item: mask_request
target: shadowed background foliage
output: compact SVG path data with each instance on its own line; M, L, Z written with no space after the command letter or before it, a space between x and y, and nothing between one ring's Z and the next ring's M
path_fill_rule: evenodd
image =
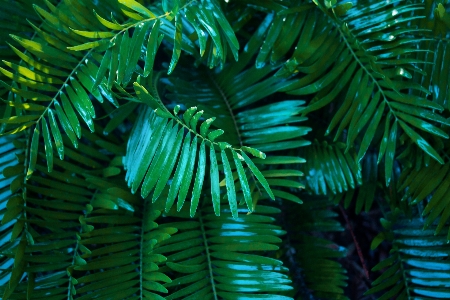
M450 8L447 1L419 0L304 1L284 0L166 0L162 1L128 0L0 0L0 217L0 292L3 299L308 299L450 299L450 170L448 133L450 101Z

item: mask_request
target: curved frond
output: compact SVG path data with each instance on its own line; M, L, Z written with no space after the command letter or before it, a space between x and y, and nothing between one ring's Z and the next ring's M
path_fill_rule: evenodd
M387 170L392 169L393 159L395 155L395 140L401 129L424 151L439 162L443 163L441 156L419 130L443 138L448 138L447 134L439 128L440 124L450 125L447 120L434 110L442 111L443 107L422 97L410 95L410 91L418 90L427 93L426 89L410 80L412 74L423 61L409 58L410 54L428 50L417 50L416 45L422 40L414 36L414 32L420 32L424 30L409 27L410 22L423 18L420 12L423 8L421 4L400 1L395 3L380 1L367 5L362 2L353 7L347 3L339 4L330 9L331 3L317 2L318 8L311 8L305 4L298 5L296 14L275 16L267 32L264 45L258 54L257 67L263 67L268 58L268 53L272 53L271 62L286 61L282 55L276 56L277 50L287 43L298 43L294 52L276 75L283 77L292 77L280 91L295 95L315 95L302 114L307 114L338 100L339 108L333 117L327 131L327 135L337 128L335 140L347 129L346 142L347 148L351 148L356 138L361 135L362 140L357 157L358 161L364 156L376 133L378 128L384 128L384 140L389 141L390 149L380 146L380 160L384 157ZM301 31L294 27L287 29L281 25L288 21L301 23ZM393 174L388 170L384 175L388 186Z
M96 193L92 198L86 214L79 219L83 230L79 235L80 239L80 259L83 263L70 267L69 271L75 277L73 281L78 299L90 299L104 297L111 299L147 298L156 299L165 299L162 295L168 291L162 284L171 282L170 277L158 271L158 265L166 261L166 257L160 254L156 254L152 251L158 244L167 239L178 230L170 227L159 228L155 220L160 216L160 211L153 209L149 199L143 201L122 187L123 173L118 176L108 177L92 175L87 175L86 180L96 188ZM108 174L107 169L102 174Z
M201 58L207 52L208 64L211 68L219 64L223 66L227 56L227 49L230 49L235 59L238 60L239 43L231 26L225 16L219 4L215 1L175 1L171 3L163 1L162 7L159 3L147 8L135 0L120 0L122 14L130 19L122 24L106 20L96 13L96 17L104 29L97 31L83 31L73 30L76 34L96 40L69 48L75 50L84 50L109 45L103 56L99 71L96 76L96 86L102 82L104 74L109 73L105 81L110 89L114 83L126 86L130 81L135 70L146 78L152 70L158 48L164 38L169 39L173 46L172 57L168 69L168 74L172 73L179 60L182 49L197 59ZM144 70L139 67L138 62L141 58L141 51L145 53L142 59L144 63Z
M241 213L237 219L232 217L229 209L222 209L220 217L215 216L213 207L208 206L198 210L194 219L184 220L190 216L188 210L184 209L178 214L169 213L170 218L162 219L158 228L177 227L180 231L170 239L161 243L159 247L154 249L154 253L159 253L167 256L167 263L163 270L171 273L172 282L164 285L170 291L166 299L235 299L239 298L262 299L292 299L279 294L292 289L290 285L291 281L285 273L287 269L283 267L281 261L262 255L279 248L275 245L282 241L279 237L285 233L280 227L272 224L274 214L280 213L278 209L268 206L258 205L257 212L246 215Z
M131 190L134 194L141 186L141 194L144 199L153 191L152 198L153 203L158 199L169 180L171 178L170 190L165 209L169 212L178 193L177 209L181 210L190 189L192 194L191 201L191 217L196 212L203 189L207 163L207 154L209 153L212 200L216 215L220 213L219 160L221 164L221 169L225 174L228 200L233 216L237 217L237 205L234 181L229 155L233 158L232 164L237 171L237 176L249 210L252 211L252 201L247 176L242 161L246 164L248 168L273 200L274 196L267 181L252 161L243 151L264 159L264 154L258 150L249 147L233 148L230 144L223 142L215 142L215 139L224 132L220 128L210 132L209 128L214 118L207 119L198 126L198 122L203 113L195 107L190 108L185 111L182 118L177 116L180 108L176 105L173 116L162 104L154 111L148 106L143 108L133 129L127 147L127 154L124 159L124 166L127 171L126 179ZM151 97L142 86L136 85L140 99Z
M448 260L450 247L444 235L435 235L435 225L426 230L423 230L424 221L419 218L409 220L396 220L395 217L385 221L383 225L386 230L377 237L372 245L374 247L385 239L392 242L392 249L388 258L380 262L373 270L383 270L383 274L373 282L373 286L366 294L379 293L383 295L379 299L409 299L413 298L428 299L446 299L450 297L450 287L448 283L450 264Z
M244 145L248 145L266 153L266 160L258 159L254 160L255 164L262 169L262 173L271 177L268 181L276 197L300 203L302 202L292 191L304 187L297 179L303 174L297 170L295 165L305 161L281 151L290 150L309 145L310 141L303 138L311 129L305 126L298 126L308 119L300 115L304 109L302 100L287 100L270 103L262 103L264 99L274 94L284 85L284 81L272 76L278 66L268 66L258 69L251 65L252 59L263 42L260 35L267 24L262 24L245 47L245 51L241 53L240 61L226 65L223 70L210 71L202 69L194 72L179 67L171 77L162 79L170 93L165 96L177 103L183 103L188 106L194 106L203 111L205 118L217 117L213 126L228 129L221 138L236 147L241 147L245 149ZM261 192L257 187L251 195L260 198ZM284 165L294 164L287 170L280 169L277 165Z
M29 128L33 129L33 137L32 150L29 154L37 153L40 140L44 139L49 171L52 171L53 147L56 148L59 158L63 159L67 145L63 140L63 136L67 136L74 147L78 147L81 134L80 117L93 133L94 127L93 120L96 116L92 97L102 103L106 99L118 107L118 104L111 92L102 88L94 88L95 76L98 70L96 63L96 56L90 50L84 54L66 48L80 43L80 37L74 34L67 33L70 27L82 28L91 26L96 20L94 16L85 15L80 8L81 2L73 5L62 4L54 7L50 2L46 2L50 12L36 5L35 9L45 21L41 27L31 24L37 35L30 39L12 35L12 39L21 47L10 45L11 49L21 60L20 64L10 61L3 61L4 66L0 68L0 72L10 80L11 84L0 80L0 85L10 92L2 119L0 119L2 134L10 134L22 131ZM28 176L32 174L35 168L35 160L29 157ZM86 0L82 3L87 7L93 7ZM109 5L101 5L102 10L110 9Z
M4 256L14 260L14 265L7 266L9 260L5 260L7 270L10 274L9 283L2 286L3 294L3 299L16 298L25 295L36 298L44 296L57 299L63 295L71 297L75 294L74 287L74 279L65 271L68 267L85 264L79 253L85 251L78 238L81 230L79 219L85 215L86 208L94 194L84 177L86 173L94 173L104 170L102 166L109 163L111 157L102 153L100 149L111 149L107 145L113 143L116 139L103 139L83 128L84 141L79 145L79 149L69 146L66 150L66 161L57 159L53 160L54 167L51 173L46 166L46 156L44 150L30 156L35 158L36 171L25 181L27 160L26 150L17 156L18 162L17 166L8 166L2 172L11 180L8 188L12 193L8 198L7 210L4 214L2 220L5 226L14 225L11 232L5 236L10 242L2 243L2 252ZM28 139L23 136L16 136L14 143L18 149L27 149L27 143L33 143L33 139ZM117 168L111 167L108 172L115 173Z

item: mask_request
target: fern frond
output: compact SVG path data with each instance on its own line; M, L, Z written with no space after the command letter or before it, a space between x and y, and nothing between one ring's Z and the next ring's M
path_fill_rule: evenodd
M166 267L160 269L172 272L172 282L164 285L170 291L166 299L176 299L181 297L185 299L234 299L243 297L253 299L292 299L279 294L285 291L291 290L289 278L283 273L287 271L281 261L259 254L278 249L277 243L282 242L278 236L285 234L278 225L271 224L274 220L273 215L279 213L278 209L268 206L258 205L257 212L246 215L241 213L237 219L232 217L229 209L222 209L220 217L215 216L213 207L208 206L198 210L194 219L184 220L189 217L189 211L183 208L180 213L175 214L169 211L170 218L165 218L160 221L160 228L177 227L180 231L170 239L163 242L153 251L167 256Z
M157 50L164 37L169 38L173 44L172 58L168 68L168 74L172 73L179 60L182 49L198 59L208 52L208 65L212 68L219 64L224 66L228 45L236 61L238 57L239 43L219 4L215 1L204 2L194 1L185 1L163 2L161 7L159 3L149 9L134 0L119 1L122 13L131 19L127 22L120 24L109 21L96 14L97 19L106 27L103 31L73 31L77 34L97 40L70 48L76 50L84 50L105 45L112 46L103 56L96 79L97 86L102 82L104 74L108 73L107 83L110 88L114 82L126 86L130 81L135 70L146 78L152 70ZM138 65L142 48L145 52L144 65L144 71ZM131 29L135 29L132 36L128 36ZM200 52L200 56L196 53Z
M266 158L263 153L255 149L247 147L235 148L224 142L215 142L216 138L224 132L219 129L209 132L209 128L214 119L208 119L201 123L199 133L197 124L203 112L194 107L187 109L181 119L177 115L180 108L176 105L173 116L162 104L153 112L148 105L142 110L131 134L127 149L127 154L124 159L124 166L127 171L126 181L134 194L142 184L141 194L144 199L153 191L152 202L157 201L175 169L165 209L169 212L178 193L177 210L181 209L192 184L195 169L196 173L192 188L191 209L191 217L195 214L202 193L207 163L207 152L209 152L212 198L216 215L220 214L220 194L217 152L220 151L220 159L225 174L228 199L233 216L237 217L237 205L233 174L228 157L231 153L248 208L252 210L252 201L247 177L241 161L245 161L247 166L273 200L274 196L265 178L244 151L261 158ZM142 86L136 85L140 99L151 97ZM198 142L200 142L199 150L197 150ZM205 150L207 145L210 151Z
M354 159L355 155L344 151L345 147L344 143L328 144L325 140L321 143L316 140L311 145L302 149L301 155L305 157L306 163L302 166L301 170L306 173L306 179L308 190L317 195L327 195L327 191L331 191L333 194L342 193L355 188L357 185L362 185L362 176L361 171Z
M307 114L323 107L338 99L343 99L327 130L327 135L337 128L335 140L348 128L346 139L347 148L351 148L358 135L364 136L357 156L359 161L365 154L378 128L384 128L384 140L389 141L390 148L380 147L380 160L384 157L387 170L392 169L393 159L395 155L395 141L399 127L424 151L443 164L441 156L416 129L430 133L438 137L448 138L447 134L432 122L439 119L446 125L450 124L431 109L442 111L443 107L424 98L410 95L409 90L417 90L427 92L425 88L408 80L412 77L410 70L415 71L415 65L424 62L408 59L409 54L427 50L417 50L416 46L420 39L413 36L414 30L408 27L409 22L423 18L420 12L423 8L420 4L401 2L394 4L382 2L373 3L370 7L361 2L355 6L339 4L331 9L321 2L317 2L318 8L312 10L304 4L296 7L300 10L295 17L303 26L301 30L289 37L286 30L281 31L283 20L288 20L283 16L277 16L273 21L265 37L266 43L258 54L260 58L257 67L264 65L272 48L272 62L283 60L281 56L276 58L274 45L280 48L282 44L298 42L297 48L276 76L287 77L294 74L280 91L295 95L315 95L302 114ZM386 185L390 184L392 173L388 170L385 174ZM405 104L410 104L419 114L413 114Z
M269 184L284 189L292 189L304 188L295 177L302 176L299 172L294 173L276 169L275 164L293 164L305 161L279 152L297 148L311 144L303 137L310 131L309 127L298 125L308 119L299 116L304 109L303 105L304 101L298 100L289 100L266 104L261 103L263 99L274 94L284 85L284 81L271 76L278 67L274 66L267 66L261 69L257 69L251 65L251 59L257 52L262 41L259 28L246 46L240 57L240 61L226 65L223 70L217 70L213 72L201 69L195 72L181 68L177 69L172 77L162 79L170 93L165 96L177 103L182 103L188 106L195 106L204 111L205 118L216 117L214 125L220 128L230 128L221 138L236 147L251 146L265 152L269 157L265 160L257 159L255 163L266 172L275 178L268 180ZM274 196L301 203L300 199L293 193L282 190L274 189ZM260 189L255 189L252 197L260 197L261 193ZM264 163L273 156L275 161L271 163Z
M86 179L97 190L88 207L86 215L80 218L82 229L79 243L84 248L79 248L80 256L84 263L80 265L74 265L68 269L76 278L73 283L77 293L77 299L91 299L101 297L106 297L110 299L124 299L130 297L164 299L160 294L168 293L161 283L168 283L172 280L163 273L158 272L158 265L166 260L165 256L151 252L156 246L176 232L177 228L159 228L155 220L160 216L160 211L153 209L149 199L144 201L133 195L123 185L123 174L111 177L88 175Z
M413 298L434 299L445 299L450 297L450 287L448 283L450 265L448 259L450 247L444 235L435 235L435 225L426 230L423 230L424 221L418 217L411 220L404 219L396 220L395 216L384 222L385 232L381 233L374 241L372 248L385 239L392 242L392 249L389 257L373 268L374 271L384 270L382 275L372 283L373 287L365 294L383 293L379 299L409 299Z
M94 88L95 78L98 69L91 50L84 54L67 49L67 46L78 44L80 39L76 34L67 34L70 26L89 27L95 21L95 17L83 14L79 4L53 6L50 2L46 2L51 12L35 5L36 10L45 21L42 27L32 26L37 34L35 38L29 39L16 36L11 36L25 51L19 49L11 45L11 49L21 60L21 65L8 61L4 61L5 67L0 67L0 72L11 80L11 85L0 80L0 85L15 96L8 96L7 105L15 107L15 111L7 108L0 122L2 126L1 134L15 133L34 127L30 155L38 152L39 141L43 138L45 142L49 170L52 171L53 150L55 144L59 158L63 160L65 144L62 139L61 127L75 148L79 144L78 140L81 136L81 129L79 117L87 124L90 130L94 132L94 125L93 120L96 116L93 103L89 95L101 102L107 99L117 106L119 106L113 95L105 89ZM33 174L35 158L29 158L28 175ZM109 6L101 6L103 10ZM83 2L87 7L91 5Z
M7 236L10 242L3 240L1 246L7 268L6 271L10 273L9 283L2 285L3 299L22 297L37 298L46 296L53 300L62 297L72 298L75 293L74 287L75 279L65 270L69 267L86 264L79 254L87 249L78 240L81 229L79 218L84 216L91 199L95 194L90 188L90 183L84 180L85 174L116 174L118 169L113 165L105 171L103 166L109 164L112 157L101 152L114 153L115 147L109 146L122 142L117 137L101 138L83 127L82 132L84 139L77 149L72 146L66 147L66 161L57 159L53 160L54 168L51 173L46 166L46 154L43 150L31 155L36 158L36 171L25 181L27 150L21 150L17 157L18 165L6 167L3 172L8 178L13 179L5 190L10 189L12 194L7 197L7 211L3 213L2 221L6 226L15 225ZM28 144L34 142L32 138L20 133L13 142L18 149L30 149ZM14 259L14 266L8 265L10 259Z
M303 205L295 207L294 211L288 202L284 208L286 221L292 227L287 230L288 238L286 242L287 253L284 254L290 261L295 263L300 268L299 272L303 278L306 286L297 286L300 294L307 295L308 293L305 287L313 292L315 296L321 299L346 299L343 288L347 286L347 280L346 271L336 259L346 256L347 251L344 247L340 246L320 235L321 233L332 232L338 232L344 230L340 223L336 219L337 214L330 209L332 202L328 199L313 197L305 197ZM296 270L291 267L293 273Z

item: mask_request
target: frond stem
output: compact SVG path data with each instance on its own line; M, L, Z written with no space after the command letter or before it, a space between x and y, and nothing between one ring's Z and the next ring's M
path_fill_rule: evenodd
M94 49L90 49L83 57L73 69L64 82L56 93L52 100L51 100L49 104L42 113L40 117L36 120L36 124L38 124L42 118L46 113L50 107L54 102L55 101L57 96L62 92L63 88L67 85L69 81L72 76L84 62L86 60L93 50Z
M199 216L199 220L201 228L204 243L207 259L208 263L208 267L210 276L210 280L214 297L214 300L218 300L215 285L214 278L210 256L208 244L204 226L203 222L202 217L201 211L198 211Z
M236 119L234 115L233 111L228 101L227 97L221 88L215 80L211 77L209 77L209 78L219 92L222 98L228 109L229 113L231 117L237 134L239 143L242 148L243 145L241 135L241 134L237 125Z
M390 105L390 103L386 97L386 96L382 88L372 74L363 64L359 59L347 39L345 35L342 31L340 27L334 19L333 21L335 26L339 32L347 47L350 51L352 55L360 66L372 80L381 94L385 103L386 103L390 111L395 118L396 122L397 121L397 117L395 113L395 112Z

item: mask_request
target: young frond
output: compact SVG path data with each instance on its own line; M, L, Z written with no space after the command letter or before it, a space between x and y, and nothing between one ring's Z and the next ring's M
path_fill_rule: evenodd
M274 196L265 178L244 151L261 158L265 158L264 154L258 150L248 147L234 148L225 142L215 142L215 139L223 133L222 129L208 130L214 119L207 119L197 126L203 111L198 112L196 107L189 108L184 113L182 118L177 116L180 108L176 105L173 116L164 106L156 107L155 112L147 105L141 112L131 134L127 148L127 154L124 158L124 166L127 171L126 179L131 190L134 194L141 186L141 194L144 199L153 191L152 198L153 203L159 198L167 183L171 180L169 195L166 202L166 211L170 210L178 193L177 210L181 209L190 189L192 194L191 203L191 217L195 214L202 194L207 164L207 154L209 154L211 181L211 193L215 211L218 216L220 212L219 160L221 164L221 168L225 174L228 201L234 218L237 218L237 206L235 185L229 156L233 158L232 164L237 171L237 175L249 210L252 211L252 200L246 172L243 166L243 161L273 200ZM149 96L144 88L140 87L140 97ZM172 170L176 170L174 175L172 177Z

